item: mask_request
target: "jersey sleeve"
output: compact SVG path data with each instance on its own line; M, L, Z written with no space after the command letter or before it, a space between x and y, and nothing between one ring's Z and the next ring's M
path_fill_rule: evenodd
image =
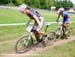
M32 18L34 14L31 12L30 13L30 14Z
M34 19L33 16L34 14L31 12L27 15L31 18L29 19Z

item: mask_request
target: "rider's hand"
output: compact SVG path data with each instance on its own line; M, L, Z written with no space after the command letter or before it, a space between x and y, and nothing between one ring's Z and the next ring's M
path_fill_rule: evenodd
M57 22L59 22L58 18L56 21Z
M26 26L29 26L29 23L27 21Z
M29 26L30 24L31 19L26 22L26 26Z

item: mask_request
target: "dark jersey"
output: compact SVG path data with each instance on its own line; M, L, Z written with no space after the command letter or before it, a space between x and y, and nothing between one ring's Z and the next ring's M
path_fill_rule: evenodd
M34 19L33 16L34 15L36 15L38 18L42 16L36 11L32 9L30 9L30 13L27 15L31 18L29 19Z

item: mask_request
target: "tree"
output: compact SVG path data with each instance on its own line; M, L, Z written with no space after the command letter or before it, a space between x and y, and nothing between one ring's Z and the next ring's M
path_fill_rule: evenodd
M59 0L61 1L55 0L55 5L57 8L64 7L66 9L70 9L68 8L73 7L73 3L69 0Z
M0 0L0 4L7 4L8 2L8 0Z
M25 2L23 1L25 0L15 0L16 3L14 4L19 5Z
M69 0L0 0L0 4L7 4L11 3L12 4L19 5L23 3L27 4L28 6L36 8L49 9L52 7L50 6L54 6L58 8L63 7L67 9L71 7L73 7L73 3Z

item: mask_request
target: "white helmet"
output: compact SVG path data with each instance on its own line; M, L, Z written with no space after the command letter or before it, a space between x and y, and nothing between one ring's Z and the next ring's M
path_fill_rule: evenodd
M27 8L27 5L25 4L23 4L19 6L19 10L22 12L23 11Z
M65 9L62 7L58 9L58 13L63 12L64 12Z

